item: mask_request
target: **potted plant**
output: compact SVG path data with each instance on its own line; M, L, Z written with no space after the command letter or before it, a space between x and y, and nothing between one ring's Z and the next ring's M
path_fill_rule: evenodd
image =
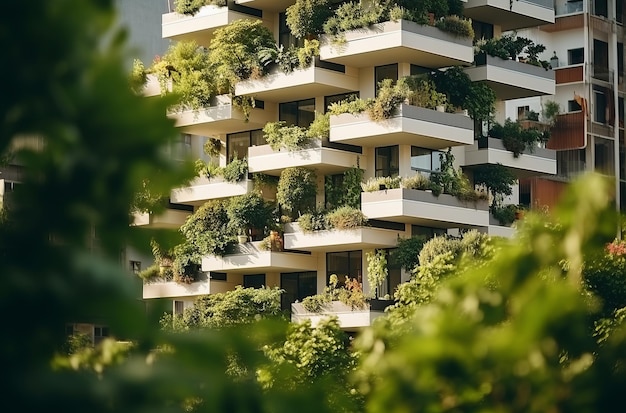
M373 252L367 252L366 257L368 264L367 271L367 276L370 288L373 292L373 298L370 299L370 309L376 311L383 311L388 306L393 304L393 300L381 299L381 292L383 284L387 279L388 275L387 260L387 255L386 251L382 249L378 249Z
M246 243L249 239L249 234L254 230L262 230L271 223L271 213L272 207L262 197L259 191L254 191L247 194L231 198L227 210L227 214L229 221L229 226L236 232L239 243Z

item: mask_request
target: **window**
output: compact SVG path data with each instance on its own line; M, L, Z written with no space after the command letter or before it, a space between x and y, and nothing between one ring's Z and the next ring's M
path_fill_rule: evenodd
M569 49L568 52L568 64L571 65L580 64L584 63L584 48L578 48L574 49Z
M620 83L623 82L624 68L624 44L618 42L617 47L618 54L617 58L618 64L618 71L619 79Z
M286 12L279 13L279 44L284 46L285 50L291 47L300 47L304 45L304 39L298 39L292 34L286 21Z
M191 154L191 135L187 134L179 134L176 140L172 141L170 145L170 155L173 160L180 161L184 161L190 158Z
M375 150L375 176L379 177L382 176L397 176L399 173L399 146L389 146L387 147L377 147Z
M312 123L315 118L315 98L297 101L284 103L279 104L279 120L285 121L287 126L294 126L307 127Z
M594 7L593 14L597 16L608 17L608 9L607 0L594 0L594 4L593 2ZM617 0L620 1L622 0Z
M614 150L613 140L596 137L595 136L594 141L595 156L594 157L595 171L606 175L613 176L615 175Z
M182 315L184 311L184 303L183 301L175 300L174 303L174 315Z
M593 56L593 76L598 79L606 81L610 81L608 55L609 51L608 47L608 43L595 39L594 38L593 45L594 49Z
M347 100L349 101L354 100L359 98L359 92L358 91L352 92L347 93L328 96L325 96L324 101L324 114L328 109L331 104L336 103Z
M94 326L94 344L97 345L101 342L104 338L109 337L109 328L105 326Z
M221 272L211 272L210 271L209 276L211 280L222 281L227 281L227 273Z
M619 96L618 101L618 124L620 128L624 128L624 98Z
M412 64L410 66L410 74L411 76L415 76L425 74L429 74L432 70L432 69Z
M576 150L562 150L556 152L557 170L557 175L563 177L570 178L585 171L586 167L586 157L585 150L574 149Z
M429 173L435 171L440 171L441 167L440 160L440 151L416 147L412 146L411 149L411 170L421 171Z
M606 95L602 92L598 91L594 91L594 121L600 123L607 123L607 118L606 114L607 110L607 100Z
M289 310L292 303L294 303L296 300L301 301L306 297L314 295L317 293L317 272L311 272L281 273L281 289L285 290L281 297L281 308L284 310Z
M327 264L327 284L329 281L330 275L334 274L338 276L339 284L342 285L345 283L346 277L357 279L358 282L362 283L362 251L358 250L356 251L333 252L326 254Z
M393 64L375 67L375 93L377 97L379 88L379 84L382 80L387 79L392 79L395 83L398 79L398 64L397 63Z
M530 107L528 106L518 106L517 109L517 118L518 120L522 120L526 119L528 114L530 110Z
M446 235L446 230L441 228L436 228L428 227L417 225L411 225L411 236L416 236L420 235L425 236L428 238L432 238L436 236Z
M476 20L472 20L472 26L474 30L475 35L474 39L490 39L494 37L494 28L492 24L478 21Z
M401 283L401 267L400 263L393 259L393 249L387 249L386 254L388 274L387 278L386 283L384 283L379 294L381 296L389 294L391 297L395 291L396 287Z
M244 288L262 288L266 285L265 274L253 274L249 275L245 275L243 276L243 280Z
M568 112L572 112L581 111L582 109L579 103L575 100L569 100L568 103Z
M236 133L227 135L227 148L228 160L231 161L235 156L239 159L247 158L248 154L247 151L250 146L262 145L266 144L265 138L261 129L257 130Z
M130 269L134 274L138 274L141 270L141 262L139 261L135 261L131 260L130 263Z

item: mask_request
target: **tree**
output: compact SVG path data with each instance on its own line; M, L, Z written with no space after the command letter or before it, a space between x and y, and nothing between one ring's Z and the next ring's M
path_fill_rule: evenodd
M512 195L512 187L517 181L514 175L506 168L500 164L486 164L478 167L473 171L474 181L475 185L484 185L487 190L491 193L491 206L492 208L500 205L504 197Z

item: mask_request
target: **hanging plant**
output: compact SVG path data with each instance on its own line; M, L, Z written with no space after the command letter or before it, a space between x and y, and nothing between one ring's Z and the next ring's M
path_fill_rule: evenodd
M379 249L374 252L368 252L366 255L368 265L367 270L367 277L370 285L370 289L374 290L374 297L378 299L383 282L387 279L388 273L386 251L382 249Z
M223 145L222 147L222 142L220 139L214 138L208 138L203 147L204 153L209 156L212 157L216 157L220 155Z

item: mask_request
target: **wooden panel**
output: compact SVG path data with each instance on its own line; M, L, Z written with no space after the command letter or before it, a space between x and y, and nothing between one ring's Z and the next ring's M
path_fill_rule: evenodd
M584 22L583 17L583 13L575 15L555 18L555 23L541 26L540 29L546 32L554 32L575 29L579 28L583 28Z
M561 68L554 70L555 74L555 78L556 84L568 83L573 82L583 82L583 66L575 66L577 67Z
M550 140L545 144L548 149L562 150L580 148L584 146L584 122L585 120L583 112L577 112L560 115L558 115L556 125L552 128Z
M520 186L530 186L531 203L532 209L544 209L542 208L552 209L559 201L568 183L563 182L533 177L535 178L527 178L520 181Z

